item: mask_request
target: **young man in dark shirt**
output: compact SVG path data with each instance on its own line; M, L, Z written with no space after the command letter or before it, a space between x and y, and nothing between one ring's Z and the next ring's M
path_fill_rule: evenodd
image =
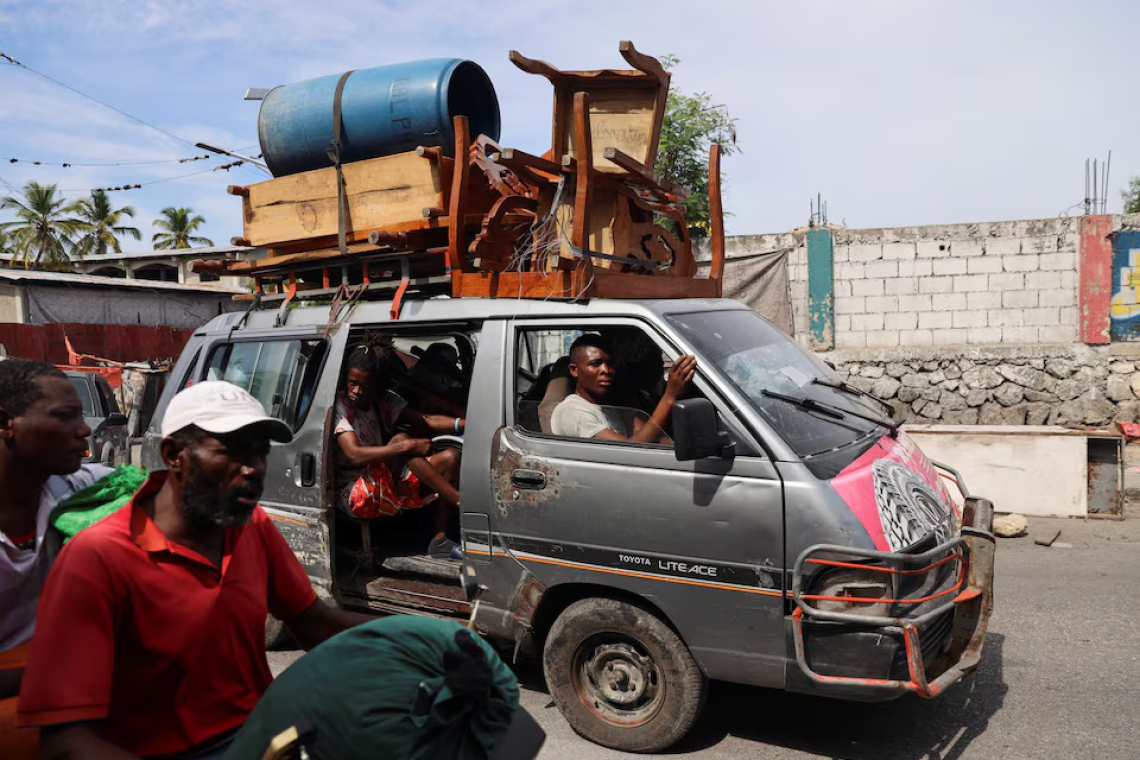
M60 547L60 536L48 526L48 518L56 503L111 471L99 465L82 465L91 431L84 419L83 408L74 387L62 371L46 363L21 359L0 360L0 492L5 496L0 502L0 693L0 757L9 760L38 757L38 731L14 728L16 704L29 642L34 632L37 606L45 579Z

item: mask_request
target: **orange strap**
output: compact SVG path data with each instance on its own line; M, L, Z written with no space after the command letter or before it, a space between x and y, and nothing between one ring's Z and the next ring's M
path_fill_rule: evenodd
M0 670L24 667L30 644L25 644L8 650L0 651Z

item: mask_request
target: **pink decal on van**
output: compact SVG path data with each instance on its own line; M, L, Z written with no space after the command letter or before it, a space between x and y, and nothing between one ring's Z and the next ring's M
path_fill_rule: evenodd
M933 532L940 542L949 538L956 528L958 519L957 509L937 472L919 448L903 431L896 440L885 435L871 448L836 476L831 483L869 533L877 549L888 551L901 551Z

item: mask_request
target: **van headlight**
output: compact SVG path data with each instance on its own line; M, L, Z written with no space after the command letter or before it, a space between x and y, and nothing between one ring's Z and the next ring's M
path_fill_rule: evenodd
M898 586L897 574L850 568L840 568L826 572L814 585L815 589L807 599L821 611L850 613L871 616L887 616L897 595Z

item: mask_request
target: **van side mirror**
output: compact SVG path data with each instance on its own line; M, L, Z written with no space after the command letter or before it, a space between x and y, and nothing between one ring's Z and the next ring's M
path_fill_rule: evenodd
M672 412L675 454L678 461L690 461L707 458L732 459L735 455L735 443L728 434L720 429L715 408L709 400L700 398L682 400L675 403Z
M107 426L111 427L127 425L129 421L128 416L120 412L112 412L106 419Z

